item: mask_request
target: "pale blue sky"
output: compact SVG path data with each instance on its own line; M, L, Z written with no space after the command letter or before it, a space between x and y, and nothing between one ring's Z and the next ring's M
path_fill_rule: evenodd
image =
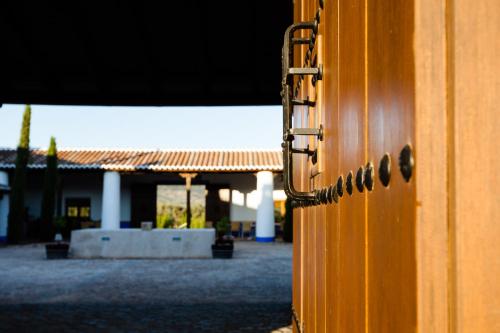
M219 107L116 107L32 105L31 134L30 147L43 148L48 146L50 136L55 136L59 148L131 148L154 149L253 149L279 149L281 141L281 106ZM0 147L15 148L18 143L24 105L4 105L0 109Z

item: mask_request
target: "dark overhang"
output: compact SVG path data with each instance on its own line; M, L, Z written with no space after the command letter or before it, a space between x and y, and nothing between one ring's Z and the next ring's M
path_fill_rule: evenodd
M291 0L187 1L102 1L2 1L0 5L0 103L115 105L263 105L280 104L281 48L283 32L292 20L292 4Z

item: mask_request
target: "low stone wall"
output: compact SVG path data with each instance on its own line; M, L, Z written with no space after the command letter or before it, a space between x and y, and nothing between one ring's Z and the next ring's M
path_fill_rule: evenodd
M117 230L85 229L83 230L74 230L71 235L70 254L73 258L211 258L211 246L215 240L215 229L156 229L149 231L144 231L140 229L123 229Z

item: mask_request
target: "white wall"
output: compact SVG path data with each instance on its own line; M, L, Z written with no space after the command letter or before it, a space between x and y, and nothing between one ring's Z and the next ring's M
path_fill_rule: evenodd
M66 198L90 198L91 204L91 220L101 220L102 206L102 173L82 173L75 174L62 174L63 185L62 198L62 213L64 216L66 209ZM29 214L35 218L40 216L43 185L43 172L37 172L36 175L29 173L26 196L25 197L26 206L29 207ZM129 183L122 183L121 190L121 196L120 221L131 221L131 197Z
M229 196L229 190L225 193L220 193L220 199L228 203L231 199L230 211L230 220L233 222L256 222L257 208L260 199L256 190L256 185L257 179L255 174L236 174L222 175L214 174L216 175L204 176L208 179L223 182L225 178L231 181L231 198ZM273 196L274 200L285 200L286 196L282 188L281 183L278 179L277 185L275 182Z
M77 198L81 197L86 198L90 197L91 203L91 220L101 220L102 206L102 174L96 175L90 175L81 174L83 175L78 175L79 179L74 179L74 176L65 178L65 183L63 187L63 215L65 212L65 202L67 198ZM131 198L129 184L122 184L121 189L121 196L120 221L131 221Z
M254 222L256 219L256 205L253 204L255 200L252 198L255 197L256 191L253 191L249 193L243 193L237 190L232 190L232 199L230 207L230 220L236 222Z
M199 179L212 183L225 184L234 191L233 200L230 206L230 220L235 221L256 221L256 175L251 173L227 174L199 174ZM62 172L63 187L62 213L65 214L65 199L82 197L91 199L91 220L100 220L102 209L102 188L103 176L102 172L83 171L70 173L66 171ZM121 200L120 217L121 221L131 221L131 183L143 181L147 182L180 180L177 174L155 174L133 175L121 174ZM39 218L43 185L43 169L33 173L32 169L28 174L26 200L30 215ZM274 176L274 189L282 189L282 183L279 175Z

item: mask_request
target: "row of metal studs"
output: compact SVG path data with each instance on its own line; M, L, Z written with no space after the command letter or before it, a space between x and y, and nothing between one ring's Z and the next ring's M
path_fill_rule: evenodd
M299 208L331 203L338 203L340 198L344 195L344 180L342 174L338 179L336 184L325 187L321 189L315 190L315 196L314 200L304 201L294 201L291 206ZM363 193L365 186L368 191L372 191L374 187L374 182L375 174L373 162L369 162L364 166L360 166L356 173L355 179L352 171L348 172L345 182L345 190L350 196L353 194L354 184L359 192ZM409 182L412 176L414 161L411 145L407 144L400 152L399 161L399 169L405 181ZM388 187L390 182L391 174L391 157L387 152L381 159L379 165L379 178L383 186Z

